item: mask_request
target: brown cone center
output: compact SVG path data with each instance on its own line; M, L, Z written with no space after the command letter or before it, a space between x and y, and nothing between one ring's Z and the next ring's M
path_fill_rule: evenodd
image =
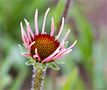
M45 34L40 34L37 36L35 36L34 40L32 40L36 42L31 46L31 54L32 56L35 55L35 48L37 48L37 51L41 59L42 60L46 58L52 54L58 47L59 46L59 42L56 40L54 39L56 38L49 36L51 35Z

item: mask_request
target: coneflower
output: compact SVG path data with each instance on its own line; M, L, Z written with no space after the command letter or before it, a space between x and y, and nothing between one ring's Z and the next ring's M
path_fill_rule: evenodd
M73 46L76 44L77 40L69 47L67 48L65 48L66 39L68 36L70 32L70 28L67 32L61 42L58 40L62 32L64 25L64 17L62 18L62 22L59 32L57 36L54 36L54 20L52 16L51 30L50 34L48 34L45 32L45 28L46 18L48 13L50 9L51 8L48 8L44 16L43 24L42 28L42 32L40 33L38 29L38 10L36 9L34 21L35 21L35 33L33 33L29 23L26 19L24 19L26 24L26 32L23 27L22 22L20 24L21 28L21 32L23 43L24 46L27 51L27 53L21 53L25 56L31 59L26 63L29 64L33 65L34 70L33 71L33 77L32 86L32 90L41 90L42 88L43 79L45 74L46 68L49 67L53 67L51 66L56 64L54 63L60 58L66 54L72 51Z

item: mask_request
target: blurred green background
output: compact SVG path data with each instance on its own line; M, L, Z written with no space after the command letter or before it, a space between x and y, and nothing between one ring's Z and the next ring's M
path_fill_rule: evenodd
M106 49L107 43L107 4L106 6L107 0L0 0L0 90L30 90L31 85L32 73L32 66L26 66L25 63L27 59L21 56L18 44L22 44L20 28L20 22L22 21L24 25L24 18L26 18L30 23L33 30L34 30L34 15L36 8L38 9L39 13L39 29L40 31L42 27L43 17L47 8L50 7L51 9L47 18L46 25L46 30L48 33L50 32L51 18L53 15L55 22L56 33L58 32L58 28L59 28L62 16L66 17L65 18L65 25L64 27L62 37L66 31L70 28L71 32L68 39L70 44L69 45L75 41L76 40L78 41L73 50L71 53L60 59L64 61L65 63L64 65L60 65L58 66L62 69L60 71L56 71L49 69L47 71L47 75L45 79L45 81L44 90L107 90L107 47Z

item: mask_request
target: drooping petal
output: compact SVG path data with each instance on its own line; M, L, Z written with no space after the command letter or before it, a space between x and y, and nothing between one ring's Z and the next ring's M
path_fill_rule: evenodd
M70 47L66 49L62 49L53 59L56 59L72 51L72 47L76 44L77 40L70 46Z
M71 49L70 49L66 51L62 54L64 55L69 53L73 50Z
M35 30L37 36L39 34L38 27L38 9L36 9L35 14Z
M63 50L58 54L62 53L60 54L65 53L69 51L72 51L72 49L77 42L77 40L68 48Z
M68 50L73 48L77 42L77 39L68 49L67 47Z
M22 22L20 24L21 29L21 33L22 39L24 43L25 46L28 47L29 41L28 37L23 27Z
M40 57L37 52L37 48L35 48L35 55L32 57L37 58L38 58L38 61L42 60L40 58Z
M60 46L53 52L53 53L42 61L42 63L51 61L55 55L59 52Z
M65 52L65 48L59 51L59 53L52 59L55 59L61 55L61 54Z
M54 21L52 16L52 18L51 29L50 37L51 36L53 36L54 32Z
M30 41L32 41L31 38L34 38L34 35L32 31L28 21L25 19L23 20L25 21L27 28L27 34L29 38Z
M54 57L53 59L58 59L67 54L71 52L73 50L71 49L69 50L63 51L59 54Z
M60 36L62 32L64 24L64 16L62 19L62 23L58 34L55 40L57 40Z
M30 49L31 47L35 42L34 40L29 46Z
M45 14L43 23L42 30L42 34L44 34L45 26L46 18L48 13L50 9L51 8L48 8Z

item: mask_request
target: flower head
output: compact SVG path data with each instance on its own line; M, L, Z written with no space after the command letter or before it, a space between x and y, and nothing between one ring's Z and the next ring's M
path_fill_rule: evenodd
M50 34L47 34L45 31L45 24L47 15L50 9L51 8L48 8L44 16L43 24L42 28L42 32L40 33L38 29L38 11L36 8L35 16L35 20L34 18L35 24L35 33L32 32L29 22L25 19L24 18L26 25L26 32L23 27L22 22L20 23L21 29L22 39L25 47L28 51L30 53L24 53L23 55L28 57L32 57L36 62L43 62L41 63L47 62L51 62L57 59L58 59L64 55L72 51L72 47L76 44L77 41L74 42L70 47L66 48L64 47L66 40L66 39L68 36L70 32L70 30L68 30L65 36L62 41L63 42L59 42L59 40L58 40L62 32L64 24L64 16L62 19L62 23L58 34L55 38L54 33L54 20L52 17L51 30Z

